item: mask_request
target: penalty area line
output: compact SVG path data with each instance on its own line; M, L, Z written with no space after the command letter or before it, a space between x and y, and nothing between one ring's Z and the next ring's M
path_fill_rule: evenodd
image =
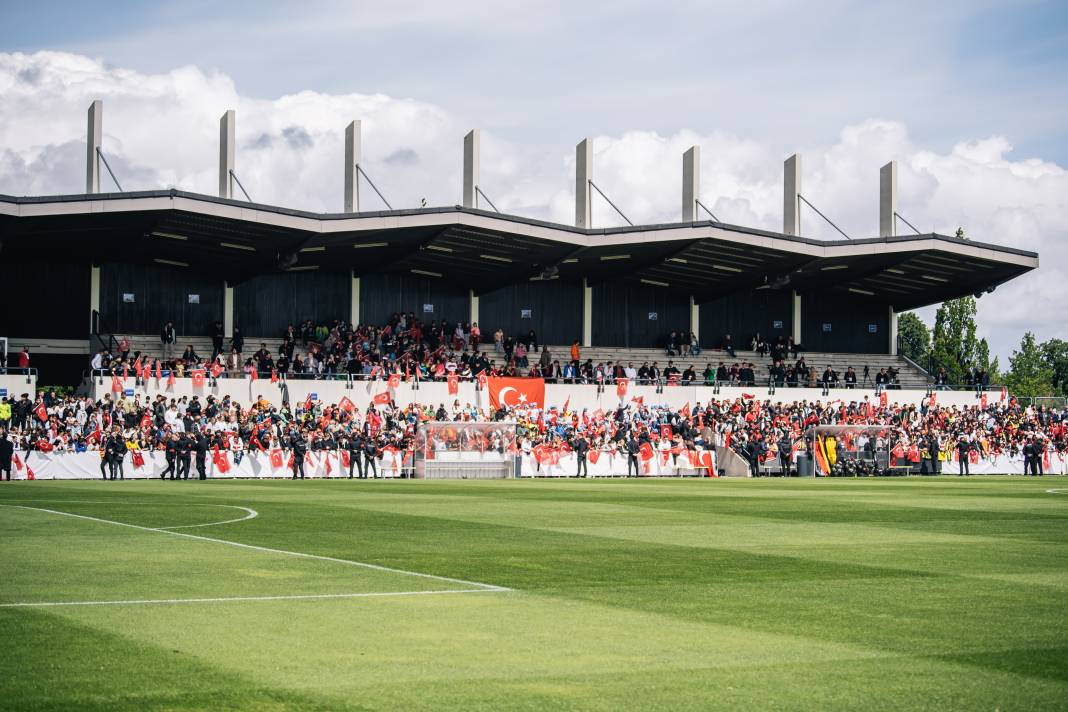
M474 587L481 590L503 592L511 589L490 584L401 569L375 564L326 556L254 545L177 531L154 528L84 515L43 508L18 505L3 505L12 507L129 528L236 547L249 550L331 562L384 572L404 575Z
M130 605L153 605L176 604L283 601L300 600L336 600L361 598L418 596L453 594L488 593L508 592L508 589L476 589L380 592L332 594L305 594L258 596L213 597L199 598L167 599L144 599L89 601L33 602L0 603L0 608L55 607L78 606Z

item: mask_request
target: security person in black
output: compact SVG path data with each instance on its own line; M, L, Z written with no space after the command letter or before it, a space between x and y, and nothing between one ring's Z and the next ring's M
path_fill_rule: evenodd
M627 462L627 476L630 477L631 470L633 466L635 478L640 475L639 462L639 456L641 445L637 438L633 434L626 440Z
M4 475L9 482L11 478L12 461L14 453L14 445L12 441L8 439L5 431L0 430L0 475Z
M105 457L108 463L110 479L114 480L117 474L120 479L124 479L123 471L122 467L126 449L125 441L122 436L117 427L107 439L105 446Z
M362 447L361 438L357 435L353 435L344 441L342 446L347 452L349 456L349 461L348 478L353 479L353 468L357 470L359 479L365 478L364 469L362 461Z
M784 477L789 477L791 473L791 457L793 446L793 441L788 432L783 434L777 442L778 456L780 467L780 474Z
M195 459L198 476L200 480L206 480L206 457L209 446L209 441L203 431L198 430L193 437L193 449L195 453Z
M299 479L304 479L305 475L304 470L304 459L308 450L308 446L306 441L299 432L295 432L291 435L290 442L290 446L292 451L293 465L293 475L292 479L297 479L299 474Z
M369 472L373 471L373 478L377 479L378 475L376 459L378 452L378 447L375 441L370 437L366 437L363 442L364 464L364 472L363 476L365 479Z
M169 474L171 480L175 480L176 468L180 446L178 433L174 433L165 443L165 458L168 466L161 472L160 477L162 481Z
M180 479L188 479L191 465L191 456L194 445L193 439L187 434L183 433L179 438L178 449L178 475Z
M582 434L576 433L575 438L571 441L571 446L576 456L577 466L576 477L588 477L587 462L587 457L589 449L589 443Z

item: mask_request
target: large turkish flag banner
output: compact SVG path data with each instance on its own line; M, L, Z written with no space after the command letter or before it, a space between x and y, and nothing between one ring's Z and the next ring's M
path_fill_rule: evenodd
M542 378L517 378L489 377L488 386L491 407L495 409L502 407L544 407L545 384Z

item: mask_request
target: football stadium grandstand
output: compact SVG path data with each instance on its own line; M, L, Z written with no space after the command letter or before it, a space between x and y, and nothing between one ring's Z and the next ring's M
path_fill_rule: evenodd
M546 475L542 460L566 458L556 475L580 469L573 449L610 455L595 473L740 474L842 471L821 443L837 440L872 473L932 471L949 457L968 459L1017 456L1016 463L991 465L1019 471L1058 451L1060 414L1019 410L999 386L982 381L935 396L932 375L897 353L897 313L964 295L985 293L1039 265L1034 253L938 234L900 235L895 163L880 169L879 237L822 241L801 236L802 207L825 219L804 195L800 155L784 164L784 222L781 234L720 223L701 202L699 146L682 155L682 212L677 223L606 228L592 225L591 200L608 199L593 180L593 152L589 139L576 147L575 225L561 225L499 213L479 185L480 136L476 129L463 138L463 205L379 211L361 209L361 185L388 205L360 164L360 121L345 128L344 214L316 214L251 203L238 177L233 110L220 118L218 197L173 190L102 193L102 102L89 106L85 195L0 197L2 253L12 293L28 295L21 307L0 312L0 328L11 354L0 393L21 448L58 454L105 448L149 453L140 475L167 470L166 451L214 452L211 474L231 472L222 451L372 450L381 465L384 447L400 454L384 469L411 474L449 469L432 459L435 441L416 425L437 420L512 421L526 437L456 436L449 443L516 464L486 471ZM1002 446L982 418L1024 414ZM897 426L897 431L813 434L813 426ZM37 383L78 384L77 400L36 393ZM291 458L263 474L297 474ZM65 458L35 474L62 477ZM69 475L94 476L97 467L70 467Z
M1045 476L1068 474L1068 409L1018 399L980 373L965 384L948 383L898 353L897 313L964 295L981 294L1039 266L1036 254L939 234L899 235L895 165L881 169L880 236L824 242L802 237L801 158L787 159L782 233L722 224L701 203L698 147L683 156L682 214L678 223L610 228L590 224L595 185L589 140L578 145L574 226L500 214L479 185L479 132L464 138L463 205L380 211L362 209L360 188L376 189L360 164L360 123L346 128L344 214L314 214L240 200L233 111L221 118L218 197L173 190L102 193L101 103L89 109L86 194L0 198L0 253L9 300L0 314L0 633L4 655L0 710L465 710L1064 709L1068 694L1066 626L1068 488Z

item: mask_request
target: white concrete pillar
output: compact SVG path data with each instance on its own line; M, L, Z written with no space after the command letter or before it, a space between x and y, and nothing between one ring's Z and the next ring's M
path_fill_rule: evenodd
M683 154L682 206L682 222L692 222L698 219L698 211L697 202L700 196L700 146L693 146Z
M345 129L345 160L344 183L344 212L351 213L359 211L359 179L356 167L361 160L361 121L353 120Z
M793 291L792 296L792 304L793 308L792 319L792 336L796 345L802 343L802 311L801 296L797 291Z
M361 318L360 311L361 307L360 300L360 278L355 275L355 272L350 272L351 278L350 311L350 321L354 328L358 327Z
M479 129L473 129L464 137L463 156L463 184L462 205L466 208L478 208L478 197L476 189L479 185L480 143L480 133Z
M888 327L888 354L898 356L898 315L895 311L892 305L888 307L889 311Z
M469 292L469 323L476 323L479 319L479 297L472 288Z
M94 100L88 110L87 153L86 194L100 193L100 164L99 151L102 140L102 100Z
M801 192L801 185L802 179L801 158L800 154L794 154L787 159L784 164L784 212L783 233L787 235L799 236L801 232L800 217L800 204L798 196Z
M224 294L223 315L224 335L228 338L233 338L234 318L234 288L226 282L224 282Z
M219 198L233 198L233 181L231 173L235 168L235 133L236 119L234 110L227 110L220 119L219 172Z
M592 312L593 302L592 287L588 284L588 280L584 277L583 282L583 327L582 342L583 346L588 348L592 346Z
M575 223L576 227L588 229L592 227L591 203L592 157L592 141L588 138L582 140L576 147L576 174L575 209Z
M690 332L700 339L700 330L699 326L700 306L696 302L693 296L690 296L690 324L689 328Z
M880 210L879 217L880 237L887 237L896 235L895 224L895 218L898 208L897 179L897 166L896 161L891 161L880 169Z
M100 312L101 290L101 275L100 266L92 265L90 273L90 328L89 333L93 333L93 312Z

